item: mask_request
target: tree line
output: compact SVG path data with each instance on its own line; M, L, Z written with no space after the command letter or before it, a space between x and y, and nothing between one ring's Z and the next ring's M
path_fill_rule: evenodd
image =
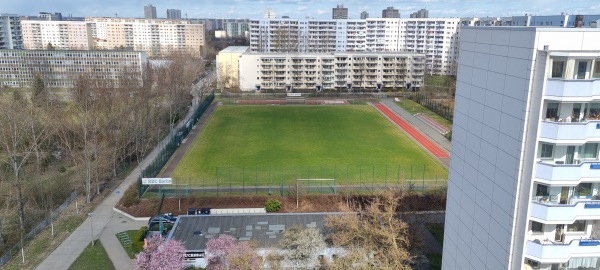
M91 73L76 76L73 88L59 90L47 88L43 80L49 75L37 73L29 88L18 89L0 88L0 199L0 253L18 241L19 236L45 217L53 207L60 204L74 189L85 196L85 201L89 203L106 187L115 184L121 173L126 172L130 165L139 164L161 138L171 130L179 119L185 115L192 100L191 89L192 82L202 72L204 66L200 60L184 53L174 53L168 57L167 64L156 66L146 63L141 75L125 67L116 81Z

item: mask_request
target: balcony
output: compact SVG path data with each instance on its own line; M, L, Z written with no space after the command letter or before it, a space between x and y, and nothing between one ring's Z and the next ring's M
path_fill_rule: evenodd
M600 248L600 240L593 240L583 239L581 240L574 240L567 244L558 244L548 241L538 241L539 243L532 241L527 241L525 256L542 263L565 263L571 258L581 258L598 257L598 252Z
M542 181L552 182L552 184L563 185L576 185L582 181L587 179L588 180L600 178L600 164L598 161L588 162L584 162L576 164L554 164L557 163L561 163L561 161L555 161L555 163L545 162L538 162L535 166L535 173L534 177Z
M553 79L547 79L546 86L545 97L555 100L570 101L581 101L582 99L587 100L600 99L600 79L588 80L575 80Z
M540 127L540 137L543 138L553 140L559 140L568 141L572 143L582 143L591 138L600 138L600 121L579 122L572 123L548 121L542 121Z
M600 215L600 200L580 200L572 204L557 204L550 202L538 201L531 203L530 217L537 219L541 222L547 224L571 224L574 220L591 219L597 219Z

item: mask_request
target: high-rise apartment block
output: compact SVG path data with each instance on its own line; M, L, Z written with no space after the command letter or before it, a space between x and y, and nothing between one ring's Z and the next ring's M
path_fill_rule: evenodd
M346 8L342 5L337 5L337 7L333 8L332 11L332 19L348 19L348 8Z
M80 21L50 21L28 20L21 21L23 37L23 47L26 49L39 49L37 50L52 48L60 50L88 50L94 48L93 39L91 32L90 24Z
M149 6L144 6L144 18L149 19L157 19L157 16L156 7L152 5L147 5Z
M454 118L443 253L443 269L600 269L600 99L600 29L584 28L484 27L463 27L461 34Z
M0 14L0 49L23 49L22 33L20 19L18 15L14 14Z
M41 74L47 87L56 87L61 88L73 86L79 75L93 74L110 80L117 86L125 71L141 81L142 71L146 62L146 56L144 52L124 51L113 51L103 50L97 51L89 50L85 51L73 50L0 50L0 85L11 87L29 87L37 73Z
M428 74L455 74L455 61L457 53L459 23L460 19L387 19L373 18L364 20L317 20L301 19L250 20L250 47L253 52L315 52L313 53L354 51L361 52L378 52L385 51L398 52L402 51L426 54L426 69Z
M276 14L274 10L270 8L268 8L264 10L263 14L263 18L266 19L274 19L276 18Z
M199 23L193 23L188 20L158 20L123 18L96 18L90 17L83 21L48 21L30 20L22 22L24 30L23 38L26 49L47 49L49 43L56 49L76 49L80 50L91 49L128 49L147 52L149 56L163 56L176 51L183 51L198 55L204 44L204 26Z
M369 13L367 11L363 11L362 13L361 11L360 18L361 19L365 19L369 18Z
M166 14L167 12L167 19L181 19L181 10L175 9L167 9Z
M62 21L62 14L57 12L53 13L47 12L39 12L37 17L43 20L54 21Z
M557 27L600 27L600 15L576 15L562 14L560 15L545 15L541 16L535 15L513 16L509 17L477 17L461 18L461 26L534 26Z
M412 13L411 12L410 18L428 18L428 10L426 9L420 9L419 11Z
M382 10L382 18L400 18L400 15L399 10L392 7L387 7L386 9Z

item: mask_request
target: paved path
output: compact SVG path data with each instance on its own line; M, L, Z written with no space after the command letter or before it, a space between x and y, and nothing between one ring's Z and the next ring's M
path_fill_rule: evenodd
M132 184L136 182L141 169L149 165L152 160L158 155L161 147L156 147L143 161L140 165L136 167L114 191L104 199L100 205L94 210L92 218L89 218L85 221L64 241L35 269L40 270L55 270L68 269L75 260L82 252L87 245L91 242L91 236L93 233L94 239L100 239L112 262L117 270L128 270L133 269L133 260L130 259L116 237L115 234L121 231L128 230L135 230L148 223L144 221L134 221L114 211L113 208L118 202L124 191ZM192 116L194 111L199 106L196 104L189 109L184 121L180 121L175 130L184 125ZM169 136L166 136L159 145L165 145Z
M433 142L450 153L451 149L451 143L446 137L435 130L428 125L424 123L413 115L396 104L392 98L385 99L381 99L381 103L385 104L388 108L407 122L413 127L418 130L427 137ZM439 158L446 166L449 166L450 160L449 158Z
M185 140L178 148L174 154L168 162L165 167L161 172L159 177L170 177L172 173L179 163L187 151L191 146L197 136L203 128L208 120L209 117L215 109L219 104L217 102L213 102L201 117L196 125L192 129L187 136Z
M414 115L414 116L422 121L426 124L433 128L435 130L442 134L445 134L449 132L450 130L441 124L431 118L425 114L419 113L417 114Z

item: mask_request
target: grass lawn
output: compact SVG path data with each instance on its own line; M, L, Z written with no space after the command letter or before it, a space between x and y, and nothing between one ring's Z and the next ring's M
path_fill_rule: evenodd
M335 178L338 184L348 184L393 181L400 179L447 179L447 169L371 106L354 105L356 106L221 106L216 109L205 127L185 155L172 175L175 184L208 185L269 185L288 184L297 178Z
M91 243L84 249L82 253L74 262L68 270L93 270L97 269L100 270L115 269L115 268L102 245L101 241L98 240L94 242L94 246L91 245Z
M128 256L132 259L134 259L136 255L134 251L133 250L132 245L128 245L130 246L123 246L124 250L127 252ZM139 231L137 230L128 230L124 232L128 235L128 236L132 243L133 245L133 241L135 234ZM118 236L116 235L115 236L118 240ZM123 244L123 242L119 242L121 243L122 246Z
M456 81L456 78L451 76L437 75L427 75L424 80L424 84L427 86L446 86L448 81Z
M407 98L402 98L400 102L396 102L396 104L412 114L422 113L426 115L432 119L445 127L449 129L451 129L452 123L446 119L431 111L430 110L414 101Z

